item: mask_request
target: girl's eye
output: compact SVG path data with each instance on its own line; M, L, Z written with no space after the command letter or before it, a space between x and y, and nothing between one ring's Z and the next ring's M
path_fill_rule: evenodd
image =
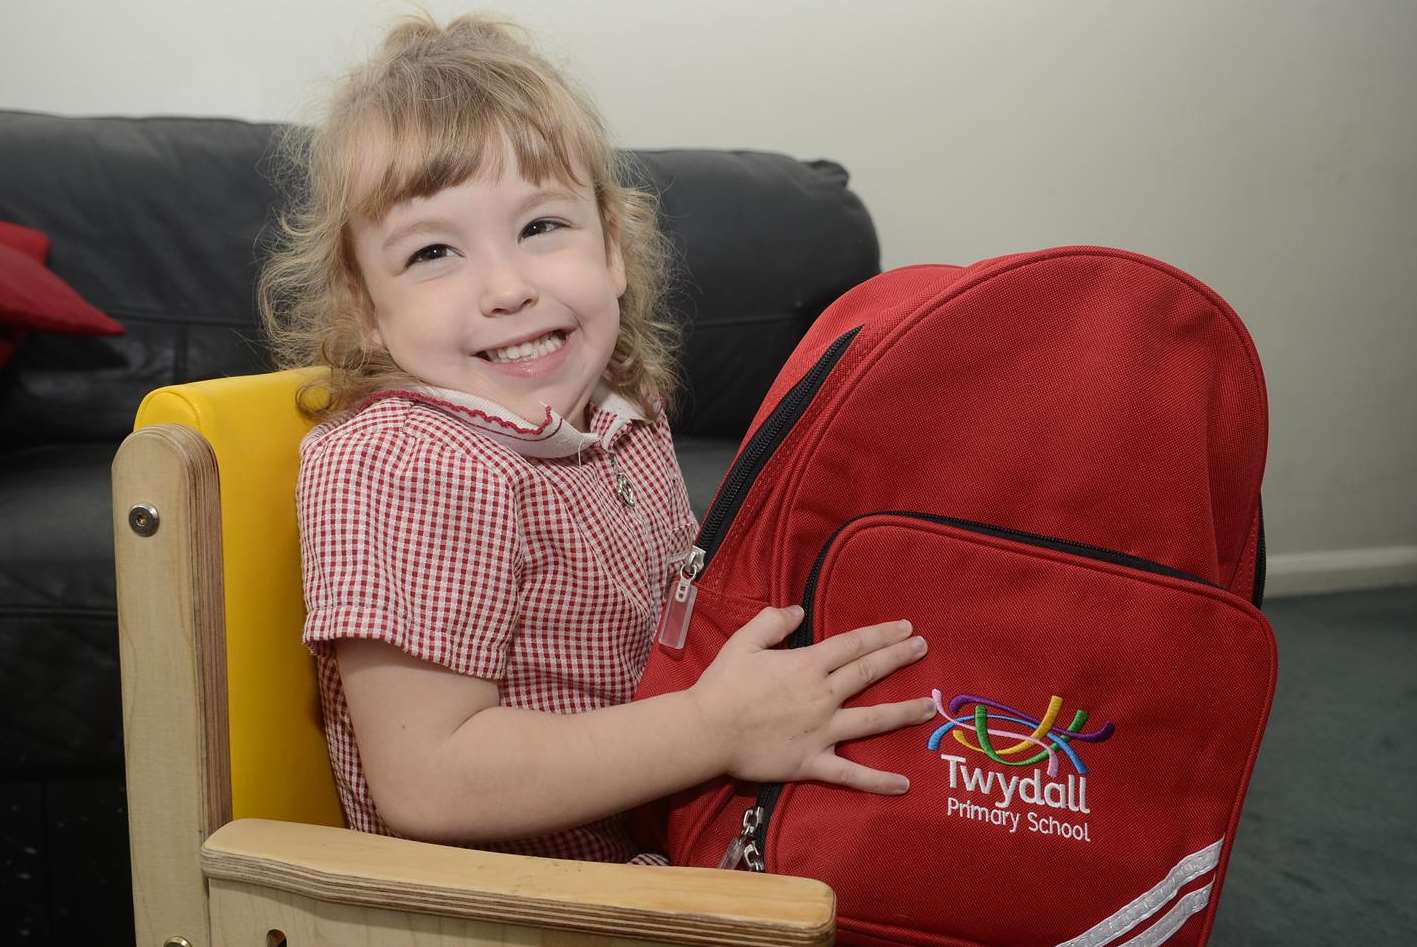
M545 218L540 218L529 223L522 230L521 237L525 238L545 234L563 228L565 224L556 220Z
M445 258L450 254L452 248L445 244L433 244L421 248L413 253L408 259L406 265L411 266L418 263Z

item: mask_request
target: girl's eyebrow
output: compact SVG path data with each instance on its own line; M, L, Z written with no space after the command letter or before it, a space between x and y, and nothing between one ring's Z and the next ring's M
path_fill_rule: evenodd
M549 187L545 188L538 188L529 194L516 206L515 213L519 215L537 204L558 201L577 202L578 198L576 194L564 187Z
M414 234L427 231L448 230L454 228L454 222L451 218L440 216L430 216L428 217L419 217L395 228L384 241L381 247L381 252L385 252L400 241Z

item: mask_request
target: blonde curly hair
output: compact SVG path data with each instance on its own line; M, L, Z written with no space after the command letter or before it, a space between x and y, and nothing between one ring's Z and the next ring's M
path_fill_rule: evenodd
M551 177L570 187L590 185L607 239L619 239L628 286L621 300L621 328L604 377L610 387L650 412L672 405L679 381L676 369L679 327L660 313L668 266L668 243L657 227L654 196L627 185L623 157L611 146L603 123L592 104L507 24L478 16L461 16L442 27L424 13L397 21L372 59L343 78L322 120L310 128L292 126L280 143L294 197L278 219L277 237L258 281L258 304L277 367L328 366L329 380L303 390L298 402L307 415L319 418L350 411L376 391L413 382L385 352L366 345L373 310L353 255L349 227L355 214L378 220L400 201L431 195L495 168L504 135L524 177L536 185Z

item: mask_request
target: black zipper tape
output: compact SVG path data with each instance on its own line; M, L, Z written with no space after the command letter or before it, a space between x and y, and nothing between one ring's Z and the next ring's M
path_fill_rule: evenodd
M814 597L820 569L831 545L839 534L857 520L868 517L897 516L922 520L1063 552L1077 556L1124 566L1134 569L1181 579L1214 588L1221 586L1186 572L1149 560L1102 547L956 518L911 511L884 511L859 515L849 520L835 531L823 547L809 575L803 595L804 620L787 640L787 647L801 647L811 643L811 602Z
M836 339L806 374L786 394L755 433L727 474L698 534L696 545L704 551L703 568L707 567L758 474L806 410L832 370L862 328L858 326Z
M1258 609L1263 604L1267 561L1266 557L1264 523L1261 498L1258 504L1258 534L1254 576L1253 603Z

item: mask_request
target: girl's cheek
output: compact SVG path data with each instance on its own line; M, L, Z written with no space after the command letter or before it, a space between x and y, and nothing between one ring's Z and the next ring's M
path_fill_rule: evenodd
M588 298L599 298L607 293L613 296L618 296L613 273L608 265L608 261L598 251L579 258L573 263L568 263L562 271L562 275L566 282L574 287Z

